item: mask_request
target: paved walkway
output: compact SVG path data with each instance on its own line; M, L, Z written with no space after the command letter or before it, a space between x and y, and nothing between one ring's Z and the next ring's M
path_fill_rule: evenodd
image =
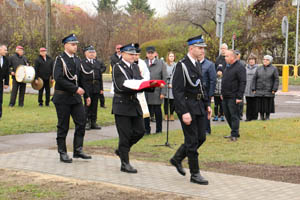
M107 182L119 185L123 185L150 190L169 192L196 197L200 199L215 200L245 200L249 199L262 200L274 199L281 200L300 200L300 185L287 183L264 180L203 171L202 173L210 182L209 186L205 186L189 183L189 176L184 177L179 175L173 167L161 164L137 161L132 161L132 164L139 170L139 174L128 174L120 172L120 161L116 157L100 155L94 156L91 161L76 160L71 164L66 164L59 162L57 150L48 150L56 146L56 133L38 133L18 135L4 136L0 136L0 167L19 170L25 170L62 176L94 181ZM270 117L274 118L280 118L300 116L300 112L298 104L300 104L300 87L288 93L278 93L276 99L276 113ZM106 139L118 137L115 126L110 126L97 130L87 131L85 139L87 141ZM170 130L175 130L180 128L180 121L170 122ZM68 144L72 144L73 132L71 129L68 138ZM212 122L212 126L226 122ZM152 131L156 130L152 123ZM162 127L166 127L165 123Z
M20 170L25 170L62 176L86 180L105 182L156 191L170 192L195 197L199 197L199 199L220 200L287 200L300 200L300 185L294 184L271 181L217 173L207 172L202 172L202 175L206 177L210 183L208 186L193 184L189 182L189 176L184 177L178 174L174 167L160 164L137 161L130 162L138 169L138 174L129 174L120 172L120 161L116 157L108 156L94 156L92 160L88 161L80 160L76 160L71 164L67 164L59 162L57 152L54 150L37 149L27 151L4 154L0 154L0 167Z

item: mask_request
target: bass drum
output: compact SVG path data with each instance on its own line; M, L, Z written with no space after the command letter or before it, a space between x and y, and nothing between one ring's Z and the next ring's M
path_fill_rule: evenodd
M22 65L18 66L16 70L16 73L15 77L17 82L27 83L31 83L34 80L35 76L35 69L31 66Z

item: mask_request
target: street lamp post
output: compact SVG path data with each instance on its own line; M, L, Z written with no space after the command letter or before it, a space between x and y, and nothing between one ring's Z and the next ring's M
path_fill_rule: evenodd
M298 64L298 39L299 23L299 4L300 4L299 0L295 0L297 1L297 14L296 29L296 39L295 46L296 44L295 53L295 66L299 65Z

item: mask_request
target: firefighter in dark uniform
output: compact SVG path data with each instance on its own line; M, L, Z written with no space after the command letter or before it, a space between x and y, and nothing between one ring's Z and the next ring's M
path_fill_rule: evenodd
M170 161L173 166L175 166L177 170L181 175L185 175L185 171L182 167L181 163L184 158L188 156L188 162L191 175L190 182L207 185L208 181L203 178L200 173L198 159L198 149L206 140L205 128L206 122L205 118L207 113L209 119L211 115L211 110L208 99L204 90L203 84L201 64L196 60L203 51L206 46L201 35L196 37L192 38L187 41L189 46L188 54L180 61L177 63L172 82L174 96L175 108L181 123L184 135L184 144L181 145Z
M98 101L101 90L103 93L103 88L102 73L101 71L102 67L100 62L96 60L95 60L93 55L95 51L95 49L93 46L89 46L84 49L84 53L86 58L81 61L82 72L81 74L83 79L84 87L86 90L84 95L85 99L90 98L91 102L90 106L87 106L87 102L85 100L86 122L86 130L95 129L101 129L101 127L96 123L97 119Z
M91 156L87 155L83 152L83 143L85 132L85 121L86 123L84 108L81 97L85 91L83 88L82 81L80 77L81 69L81 64L79 58L75 54L77 51L77 45L78 41L75 35L71 34L63 39L62 42L64 45L64 52L56 58L54 65L53 76L56 82L54 95L52 100L55 105L58 119L57 130L57 139L58 151L60 155L60 161L67 163L71 163L72 159L67 155L66 138L68 133L70 116L72 116L73 120L75 124L75 131L73 145L74 152L73 153L73 158L91 159ZM87 100L87 105L91 104L89 97Z
M119 136L119 142L118 149L114 152L120 157L121 163L121 171L129 173L137 173L137 170L130 165L129 160L129 154L131 147L139 141L143 136L145 132L143 116L142 110L139 102L137 98L137 92L143 92L135 90L123 86L125 80L139 80L143 79L140 72L139 67L134 62L134 56L136 53L136 49L134 44L128 44L121 48L122 55L122 59L118 63L113 66L112 74L114 90L114 95L113 99L112 112L115 116L115 121L117 129ZM146 89L149 91L155 91L152 89Z

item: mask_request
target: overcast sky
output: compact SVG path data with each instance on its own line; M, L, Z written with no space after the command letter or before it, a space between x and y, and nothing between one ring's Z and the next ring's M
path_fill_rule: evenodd
M166 15L168 11L167 8L167 0L148 0L149 5L150 3L151 8L155 8L157 15L160 16ZM68 4L76 5L80 7L89 13L93 12L94 14L95 10L93 6L93 1L95 4L96 0L75 0L77 1L71 0L67 0ZM127 5L127 3L130 1L128 0L119 0L118 6L121 7Z

